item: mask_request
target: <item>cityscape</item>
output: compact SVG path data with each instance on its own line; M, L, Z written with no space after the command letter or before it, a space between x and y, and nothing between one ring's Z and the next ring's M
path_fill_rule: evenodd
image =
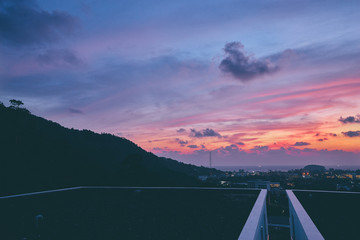
M253 187L253 184L257 182L264 182L268 189L275 187L285 189L310 189L315 190L348 191L360 191L360 170L344 170L331 168L327 170L325 167L316 165L308 165L303 168L286 171L269 171L265 172L257 171L245 171L241 169L237 171L227 171L219 175L201 176L199 178L204 181L215 182L219 185L224 185L233 187L237 186L246 187ZM272 182L276 182L275 186Z

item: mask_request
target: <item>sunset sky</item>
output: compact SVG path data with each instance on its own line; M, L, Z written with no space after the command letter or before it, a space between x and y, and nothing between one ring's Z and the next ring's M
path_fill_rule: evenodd
M209 150L213 155L214 165L250 166L255 165L303 165L310 164L335 165L360 165L360 1L321 1L249 0L169 1L149 0L145 1L93 0L88 1L0 0L0 101L7 105L10 99L20 99L33 114L55 121L69 128L89 129L99 133L106 132L129 139L145 149L159 155L198 165L208 165Z

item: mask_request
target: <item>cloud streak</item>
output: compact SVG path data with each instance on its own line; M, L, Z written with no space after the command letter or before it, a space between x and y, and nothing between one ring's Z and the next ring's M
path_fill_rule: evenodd
M48 50L43 53L39 54L37 57L37 61L42 64L45 65L72 65L74 66L79 65L83 62L78 58L74 52L68 49L54 49L52 50Z
M73 114L84 114L84 112L78 109L72 108L68 108L68 111Z

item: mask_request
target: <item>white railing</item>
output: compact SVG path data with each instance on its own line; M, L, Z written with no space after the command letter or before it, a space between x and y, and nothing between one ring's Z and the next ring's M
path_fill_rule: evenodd
M49 193L66 191L84 189L165 189L170 189L197 190L240 190L238 191L245 190L260 190L257 188L230 188L208 187L139 187L131 186L133 187L123 186L77 186L79 187L74 187L58 189L40 191L36 192L25 193L12 195L2 196L0 196L0 199L14 198L26 196L45 194Z
M266 206L266 202L267 190L263 188L260 192L247 220L240 235L238 239L241 240L267 240L269 235L268 232L268 227ZM100 186L78 186L80 187L75 187L42 191L19 194L6 196L0 196L0 200L4 199L13 198L18 198L28 196L46 194L50 193L68 191L72 190L89 189L165 189L176 189L180 190L182 189L186 190L190 189L195 190L236 190L240 191L245 190L260 190L256 188L228 188L206 187L132 187Z
M268 232L268 226L267 217L266 202L267 190L263 189L260 193L257 199L247 220L242 230L238 239L239 240L267 240L269 235Z
M299 201L291 190L286 190L289 202L290 229L291 240L320 240L324 239L324 238L319 231L305 210Z

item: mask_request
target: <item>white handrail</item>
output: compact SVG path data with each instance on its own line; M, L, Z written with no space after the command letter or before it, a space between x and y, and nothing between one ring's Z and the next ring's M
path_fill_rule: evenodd
M299 201L291 190L286 190L289 202L290 225L290 229L291 239L301 239L307 240L305 239L314 240L323 240L324 238L319 231L305 210Z
M207 187L140 187L134 186L130 187L126 186L77 186L79 187L74 187L58 189L49 190L34 192L19 194L4 196L0 196L0 199L4 199L11 198L28 196L35 195L50 193L57 192L73 190L82 189L165 189L182 189L187 190L185 189L192 190L260 190L256 188L229 188Z
M268 239L268 226L267 222L266 203L267 190L263 189L262 189L257 199L247 220L242 230L238 239L239 240L264 240Z

